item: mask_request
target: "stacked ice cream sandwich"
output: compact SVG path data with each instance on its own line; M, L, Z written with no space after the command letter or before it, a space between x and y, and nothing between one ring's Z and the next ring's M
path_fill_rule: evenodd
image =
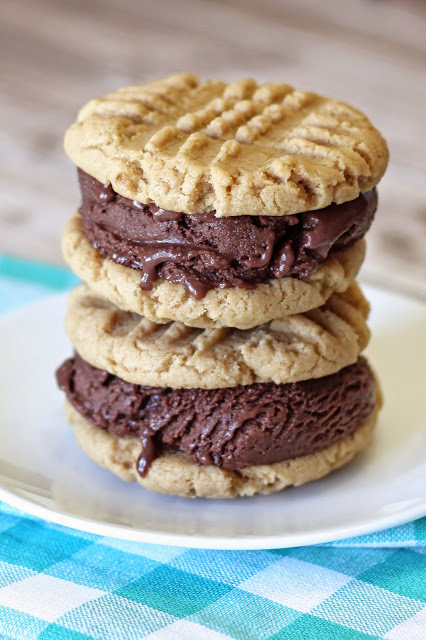
M365 254L365 237L377 208L376 185L385 171L388 155L385 140L361 112L345 104L280 83L259 86L252 80L201 83L193 75L181 74L144 85L131 86L88 103L65 135L65 149L77 167L83 203L64 231L63 250L67 262L84 283L71 293L65 325L76 351L57 371L58 384L66 393L66 412L80 446L97 463L128 481L136 481L150 490L183 496L228 497L273 492L321 477L350 460L370 439L381 403L378 383L362 353L368 341L368 305L355 280Z

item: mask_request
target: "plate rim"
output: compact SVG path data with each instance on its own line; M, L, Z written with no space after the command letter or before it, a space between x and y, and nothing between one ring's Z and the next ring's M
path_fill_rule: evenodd
M408 509L357 526L337 527L330 529L320 530L315 534L276 534L269 536L206 536L145 531L140 529L108 523L104 523L52 509L25 498L7 489L0 487L0 499L15 508L37 518L86 533L135 542L181 547L214 550L266 550L323 544L340 541L349 538L356 538L360 536L375 533L401 525L422 517L426 515L426 501ZM394 546L400 546L398 542Z

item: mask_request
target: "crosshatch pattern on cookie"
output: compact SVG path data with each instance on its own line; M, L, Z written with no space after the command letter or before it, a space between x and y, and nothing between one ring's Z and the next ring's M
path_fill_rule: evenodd
M358 286L354 282L345 293L335 294L321 307L308 312L279 319L245 331L230 328L196 329L177 322L158 324L136 314L123 311L93 294L87 286L81 285L71 294L66 321L66 330L78 353L94 367L105 370L131 383L144 385L195 388L215 388L266 382L281 384L329 375L355 362L368 343L369 333L366 323L369 307Z
M215 210L217 216L250 215L284 215L326 207L332 202L341 203L356 198L360 192L373 188L383 175L388 159L387 145L380 134L362 113L346 104L281 83L260 85L250 78L228 84L214 80L203 83L190 74L180 74L143 85L130 86L90 102L80 110L77 122L70 127L65 137L65 149L74 163L102 183L109 184L121 195L144 202L153 202L166 209L190 213Z

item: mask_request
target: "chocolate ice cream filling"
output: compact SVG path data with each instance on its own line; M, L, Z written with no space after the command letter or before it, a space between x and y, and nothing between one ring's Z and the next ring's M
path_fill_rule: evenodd
M244 215L216 218L214 212L194 214L187 214L165 210L154 204L142 204L119 195L108 185L103 185L80 169L78 170L82 199L80 213L83 219L84 233L94 248L107 257L118 263L141 271L141 288L149 291L157 278L182 284L195 299L202 299L211 288L239 287L249 289L275 278L289 277L304 278L315 272L332 252L349 246L364 236L370 225L377 207L377 194L375 189L361 194L356 199L339 205L332 204L324 209L283 216L260 216Z
M137 463L139 474L145 475L153 461L165 451L181 451L197 465L213 465L228 470L238 470L254 465L269 464L316 452L345 437L362 425L372 413L376 400L375 380L367 361L362 357L354 364L326 377L288 384L263 383L217 389L179 389L134 385L91 365L76 355L64 362L57 372L58 384L77 411L95 426L119 437L138 437L141 442L141 453Z

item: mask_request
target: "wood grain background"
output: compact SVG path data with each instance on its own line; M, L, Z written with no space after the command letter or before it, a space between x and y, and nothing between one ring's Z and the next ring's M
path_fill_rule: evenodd
M59 235L66 220L79 203L74 169L62 151L63 132L73 120L79 107L87 100L118 87L178 71L193 71L204 77L234 78L253 75L257 80L279 80L341 98L364 110L389 141L391 164L380 186L380 209L368 239L368 256L363 273L367 279L426 298L426 260L425 255L426 199L425 195L426 15L424 1L321 0L62 0L0 0L0 101L0 156L1 160L0 252L60 263Z

